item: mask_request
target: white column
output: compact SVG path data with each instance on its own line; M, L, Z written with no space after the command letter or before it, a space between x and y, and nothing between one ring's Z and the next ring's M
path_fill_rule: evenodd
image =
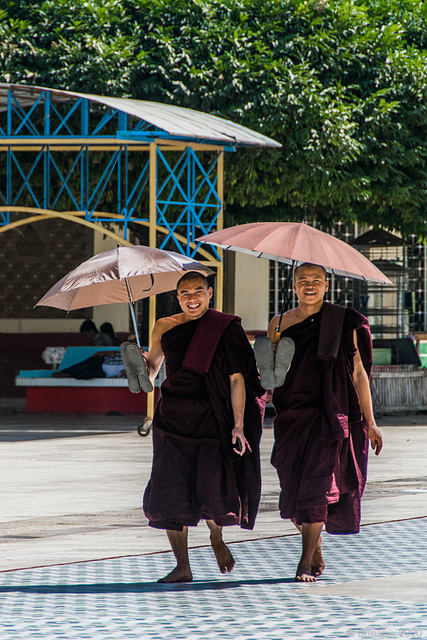
M269 313L269 260L261 258L257 258L243 253L235 252L235 280L234 303L234 313L242 318L243 327L248 331L255 330L266 330L268 325Z

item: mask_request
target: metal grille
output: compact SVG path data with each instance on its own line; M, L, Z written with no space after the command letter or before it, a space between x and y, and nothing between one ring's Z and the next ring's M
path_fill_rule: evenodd
M330 276L330 288L324 299L334 303L352 307L369 317L373 338L400 338L416 332L424 332L427 328L427 305L425 293L425 285L427 273L425 244L419 244L417 235L401 241L401 246L375 246L361 248L361 252L384 272L395 286L383 286L343 277ZM292 290L292 282L288 286L289 266L271 261L270 276L270 318L281 312L283 306L285 311L295 306L297 301ZM332 228L316 227L349 243L362 234L357 225L346 225L338 222Z

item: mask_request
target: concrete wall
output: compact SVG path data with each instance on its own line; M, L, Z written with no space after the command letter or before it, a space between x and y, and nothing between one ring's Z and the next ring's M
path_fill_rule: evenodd
M254 257L243 253L235 252L235 259L234 305L234 313L242 318L243 327L248 331L255 330L265 331L268 325L269 305L269 268L270 264L268 260Z

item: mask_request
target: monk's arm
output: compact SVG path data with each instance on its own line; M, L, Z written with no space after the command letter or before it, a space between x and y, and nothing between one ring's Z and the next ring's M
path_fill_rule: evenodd
M243 376L241 373L236 373L229 376L230 384L231 401L234 419L234 427L232 431L232 445L236 444L237 440L240 440L241 446L241 451L233 449L242 456L245 451L247 446L250 450L249 444L246 439L243 432L244 420L244 414L246 398L245 384Z
M287 328L296 322L300 321L302 318L296 319L296 314L298 307L281 314L275 315L271 320L268 326L267 332L267 336L273 344L273 348L275 349L278 341L282 332ZM276 331L278 325L280 321L280 332Z
M268 338L273 342L274 335L279 321L280 317L279 315L275 315L271 320L268 326L267 333Z
M354 383L359 399L360 406L368 427L368 436L370 440L372 449L375 449L375 454L378 455L382 448L382 436L376 424L373 412L372 401L368 377L363 364L357 345L357 334L354 330L354 342L356 349L356 353L354 357L354 366L353 377Z

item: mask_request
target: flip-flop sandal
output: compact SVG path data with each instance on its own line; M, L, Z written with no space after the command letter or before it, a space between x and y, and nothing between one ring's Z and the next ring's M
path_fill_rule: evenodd
M122 360L124 365L128 383L129 390L133 393L139 393L141 389L136 371L134 370L133 363L129 358L127 352L128 346L132 344L126 341L120 344L120 349Z
M153 386L149 378L148 367L146 360L138 346L133 343L129 343L125 349L125 353L130 365L137 377L141 389L147 393L153 391Z
M153 386L149 378L145 359L137 345L133 343L125 342L120 345L121 354L128 380L128 384L129 390L133 393L138 393L141 389L147 393L151 392L153 390Z
M275 386L274 363L274 357L273 346L270 340L267 336L258 336L255 341L254 346L254 353L260 375L260 379L262 387L267 390L273 389Z
M290 337L282 337L279 341L276 348L274 369L275 383L275 387L279 387L283 385L285 381L287 373L291 365L295 350L295 343Z

